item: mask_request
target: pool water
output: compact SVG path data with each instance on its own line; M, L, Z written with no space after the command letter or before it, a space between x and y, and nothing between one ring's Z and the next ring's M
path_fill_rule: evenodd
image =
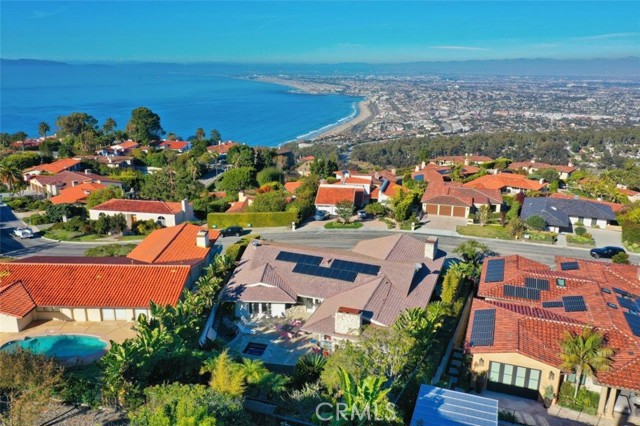
M50 336L42 336L16 341L12 341L0 347L0 350L12 350L19 347L36 353L59 358L86 357L99 355L106 350L107 343L95 337L80 335L54 335Z
M262 356L268 346L265 344L251 342L249 343L248 343L243 352L244 354L256 356Z

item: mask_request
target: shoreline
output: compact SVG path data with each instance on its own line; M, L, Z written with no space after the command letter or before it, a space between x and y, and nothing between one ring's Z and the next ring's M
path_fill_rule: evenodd
M350 130L355 126L371 117L370 101L367 98L357 103L358 112L356 116L345 122L336 125L312 137L311 140L316 140L332 136L335 136L346 132Z

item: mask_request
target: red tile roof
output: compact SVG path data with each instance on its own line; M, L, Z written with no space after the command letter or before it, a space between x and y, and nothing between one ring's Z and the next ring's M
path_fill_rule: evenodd
M27 258L23 261L0 264L0 286L21 281L35 304L42 307L96 307L133 308L149 306L151 301L162 305L175 303L179 300L192 268L187 265L91 264L91 258L86 258L86 264L43 263L29 263ZM14 299L3 292L0 296L0 306L6 306L7 301ZM30 303L23 297L19 312L24 312Z
M335 185L329 186L320 186L317 193L315 201L315 205L334 205L339 202L344 200L355 202L356 198L358 192L362 193L364 190L351 187L346 187Z
M140 145L136 142L131 140L128 140L115 145L111 146L111 148L119 147L123 150L130 150L138 147Z
M139 213L148 213L174 215L180 213L182 210L182 204L178 202L171 202L147 200L114 199L111 199L90 209L90 210Z
M285 190L290 193L293 194L295 194L297 189L304 183L301 181L297 181L295 182L286 182L284 185Z
M16 281L2 287L0 284L0 313L20 318L24 317L36 307L36 305L31 296L21 281ZM4 280L0 279L0 283L4 283Z
M438 183L434 182L427 187L421 201L424 203L463 206L470 207L476 204L491 204L495 205L500 204L504 201L499 189L483 189L465 188L461 184L453 182L445 183Z
M240 145L239 143L228 141L230 142L226 142L219 144L206 147L209 152L215 152L219 154L226 154L231 147L235 146Z
M189 143L190 142L184 141L164 141L158 146L171 150L182 150L188 147Z
M243 201L231 202L229 208L224 212L226 213L238 213L242 212L248 207L249 203L248 202L248 198Z
M541 163L529 161L525 161L523 162L514 162L510 164L508 168L512 170L527 169L533 168L538 170L549 169L553 169L561 173L571 173L575 171L577 167L565 165L553 165L546 163Z
M495 340L492 346L471 347L471 352L517 352L557 367L561 364L558 355L564 329L578 331L584 326L591 326L604 333L608 345L615 350L613 368L610 372L598 374L598 381L611 386L640 390L640 373L638 360L640 352L640 337L634 334L624 316L626 309L620 305L614 287L632 294L634 298L640 298L640 282L638 265L618 265L605 262L557 257L555 270L545 265L517 256L506 256L505 260L504 279L499 282L485 282L487 263L485 260L477 296L486 300L474 300L473 311L479 309L496 308L496 323L501 325L495 329ZM540 290L540 300L521 299L504 295L502 287L506 284L523 287L527 277L549 279L549 290ZM543 303L549 301L560 301L567 296L583 296L587 311L568 312L562 307L544 308ZM561 271L561 262L578 262L578 270ZM564 287L557 287L556 279L564 279ZM467 341L470 341L471 326L467 333Z
M101 183L107 185L111 184L118 185L122 185L121 181L103 176L88 172L82 173L83 172L63 171L61 172L50 176L44 175L34 176L31 180L39 183L42 185L54 185L62 187L71 187L73 182L75 181L79 183L84 182L88 182Z
M545 185L521 175L505 173L494 175L485 175L463 185L468 188L487 189L497 189L501 190L509 187L528 190L538 191L545 187Z
M132 251L127 256L127 258L143 262L158 264L192 264L200 262L206 259L213 245L221 233L213 230L209 231L210 246L208 248L198 247L196 244L196 236L203 228L191 224L185 223L180 225L166 228L154 231L148 236Z
M31 167L24 170L24 172L31 172L36 171L49 173L54 174L64 171L81 163L81 160L77 159L69 158L61 159L49 164L44 164Z
M67 204L86 203L89 194L97 190L106 188L106 185L88 182L86 183L82 183L78 185L63 189L59 195L50 198L50 201L54 204Z

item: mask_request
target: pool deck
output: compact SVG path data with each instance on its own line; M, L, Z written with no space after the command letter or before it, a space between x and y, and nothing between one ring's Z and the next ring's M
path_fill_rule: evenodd
M6 333L0 332L0 346L10 341L17 340L21 340L27 337L33 337L49 335L70 335L70 334L94 336L108 343L112 340L119 343L123 342L127 338L133 337L135 333L132 329L133 323L124 321L83 322L49 320L51 321L35 321L20 332L16 333Z

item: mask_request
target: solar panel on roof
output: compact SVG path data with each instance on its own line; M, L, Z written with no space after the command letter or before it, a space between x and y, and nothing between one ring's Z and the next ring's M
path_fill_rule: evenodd
M618 296L617 298L619 305L631 311L638 311L638 307L636 303L636 302L631 299L624 298Z
M630 295L627 291L614 287L613 286L613 291L624 296L625 296L629 297Z
M472 323L471 344L473 346L492 346L494 340L495 318L496 309L484 309L482 310L476 310L474 316L473 325Z
M357 276L356 272L324 267L310 264L299 263L293 268L293 272L311 276L315 276L351 282L354 282Z
M388 187L390 183L390 181L385 179L381 186L380 191L381 192L385 192Z
M607 302L607 304L610 308L617 309L618 309L618 306L613 303L609 302Z
M282 251L276 256L276 260L284 261L288 262L309 264L314 265L318 265L322 262L323 258L319 256L315 256L296 253L286 251Z
M503 285L503 296L510 297L533 300L540 300L540 290L535 288L521 287L510 285Z
M424 176L422 175L416 175L413 179L416 181L420 181L420 182L424 181Z
M560 264L561 270L567 271L572 270L577 270L579 269L579 265L578 262L563 262Z
M542 305L543 308L554 308L563 307L563 302L561 301L546 301L548 302L543 302Z
M487 262L487 267L486 271L485 282L499 282L504 280L504 276L505 260L503 259L492 259Z
M625 311L624 316L632 332L635 336L640 337L640 316L630 312L626 312Z
M340 260L336 259L331 264L331 268L342 269L342 270L351 271L358 273L361 273L369 275L377 275L380 270L380 266L370 264Z
M605 287L601 288L602 292L603 292L607 294L611 294L611 290L610 290L607 288L603 288Z
M584 300L583 296L566 296L562 298L564 306L566 312L572 312L587 311L587 307Z
M549 290L549 280L545 279L526 277L525 280L525 287L538 289L541 290Z

